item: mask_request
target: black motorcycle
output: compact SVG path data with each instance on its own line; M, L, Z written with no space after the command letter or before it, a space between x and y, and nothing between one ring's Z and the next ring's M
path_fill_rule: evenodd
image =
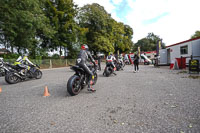
M5 74L6 70L4 69L7 69L5 66L7 63L4 62L2 57L1 59L0 57L0 78L1 76L5 76Z
M29 65L30 69L26 72L25 73L25 69L15 65L7 64L6 63L5 70L5 81L10 84L14 84L19 82L22 81L29 79L34 79L32 78L39 79L42 77L42 73L39 69L41 68L37 65Z
M0 77L5 76L5 72L3 68L0 68Z
M67 85L67 89L68 93L72 96L79 94L80 91L87 85L88 85L89 81L88 82L89 76L90 75L86 74L86 72L82 68L76 65L74 66L73 66L69 69L71 69L76 72L75 73L73 76L72 75L68 81ZM93 84L91 85L95 85L97 81L98 76L97 75L97 69L94 65L90 65L88 66L91 71L92 71L94 75L93 80Z
M124 64L129 65L131 64L129 60L128 59L124 59Z
M117 72L118 71L123 70L123 69L125 65L123 61L124 60L118 60L115 64Z
M107 61L106 64L106 66L104 70L103 75L106 75L104 76L109 77L112 73L113 75L114 69L112 63L112 61Z

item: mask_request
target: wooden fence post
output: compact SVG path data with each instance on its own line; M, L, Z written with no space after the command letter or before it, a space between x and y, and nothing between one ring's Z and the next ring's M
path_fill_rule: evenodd
M50 65L49 67L51 70L52 66L52 62L50 58Z

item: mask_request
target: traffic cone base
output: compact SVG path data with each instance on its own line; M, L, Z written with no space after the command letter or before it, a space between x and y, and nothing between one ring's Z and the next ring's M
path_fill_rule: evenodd
M50 94L48 91L48 88L49 87L45 86L44 95L42 96L46 97L51 95Z

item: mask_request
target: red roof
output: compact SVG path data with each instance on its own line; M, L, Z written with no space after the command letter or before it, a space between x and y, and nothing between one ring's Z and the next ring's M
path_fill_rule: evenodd
M147 54L156 53L156 51L150 51L146 52L143 52Z
M3 49L0 49L1 54L2 53L6 53L11 52L5 48L1 48Z
M200 37L196 37L198 38L191 39L181 42L167 46L166 45L167 48L170 47L181 44L192 41L200 39Z
M147 54L156 53L156 51L151 51L145 52L141 51L142 55L143 53ZM134 56L134 53L128 53L132 55L133 54Z

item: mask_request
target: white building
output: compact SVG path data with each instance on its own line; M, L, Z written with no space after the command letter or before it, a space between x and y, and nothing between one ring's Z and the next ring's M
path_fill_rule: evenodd
M163 58L162 64L172 64L174 63L176 58L186 57L186 64L188 64L190 59L192 59L189 57L193 56L193 59L198 59L200 62L200 37L197 38L193 39L192 39L177 43L172 45L166 46L166 49L164 49L160 50L160 58Z

